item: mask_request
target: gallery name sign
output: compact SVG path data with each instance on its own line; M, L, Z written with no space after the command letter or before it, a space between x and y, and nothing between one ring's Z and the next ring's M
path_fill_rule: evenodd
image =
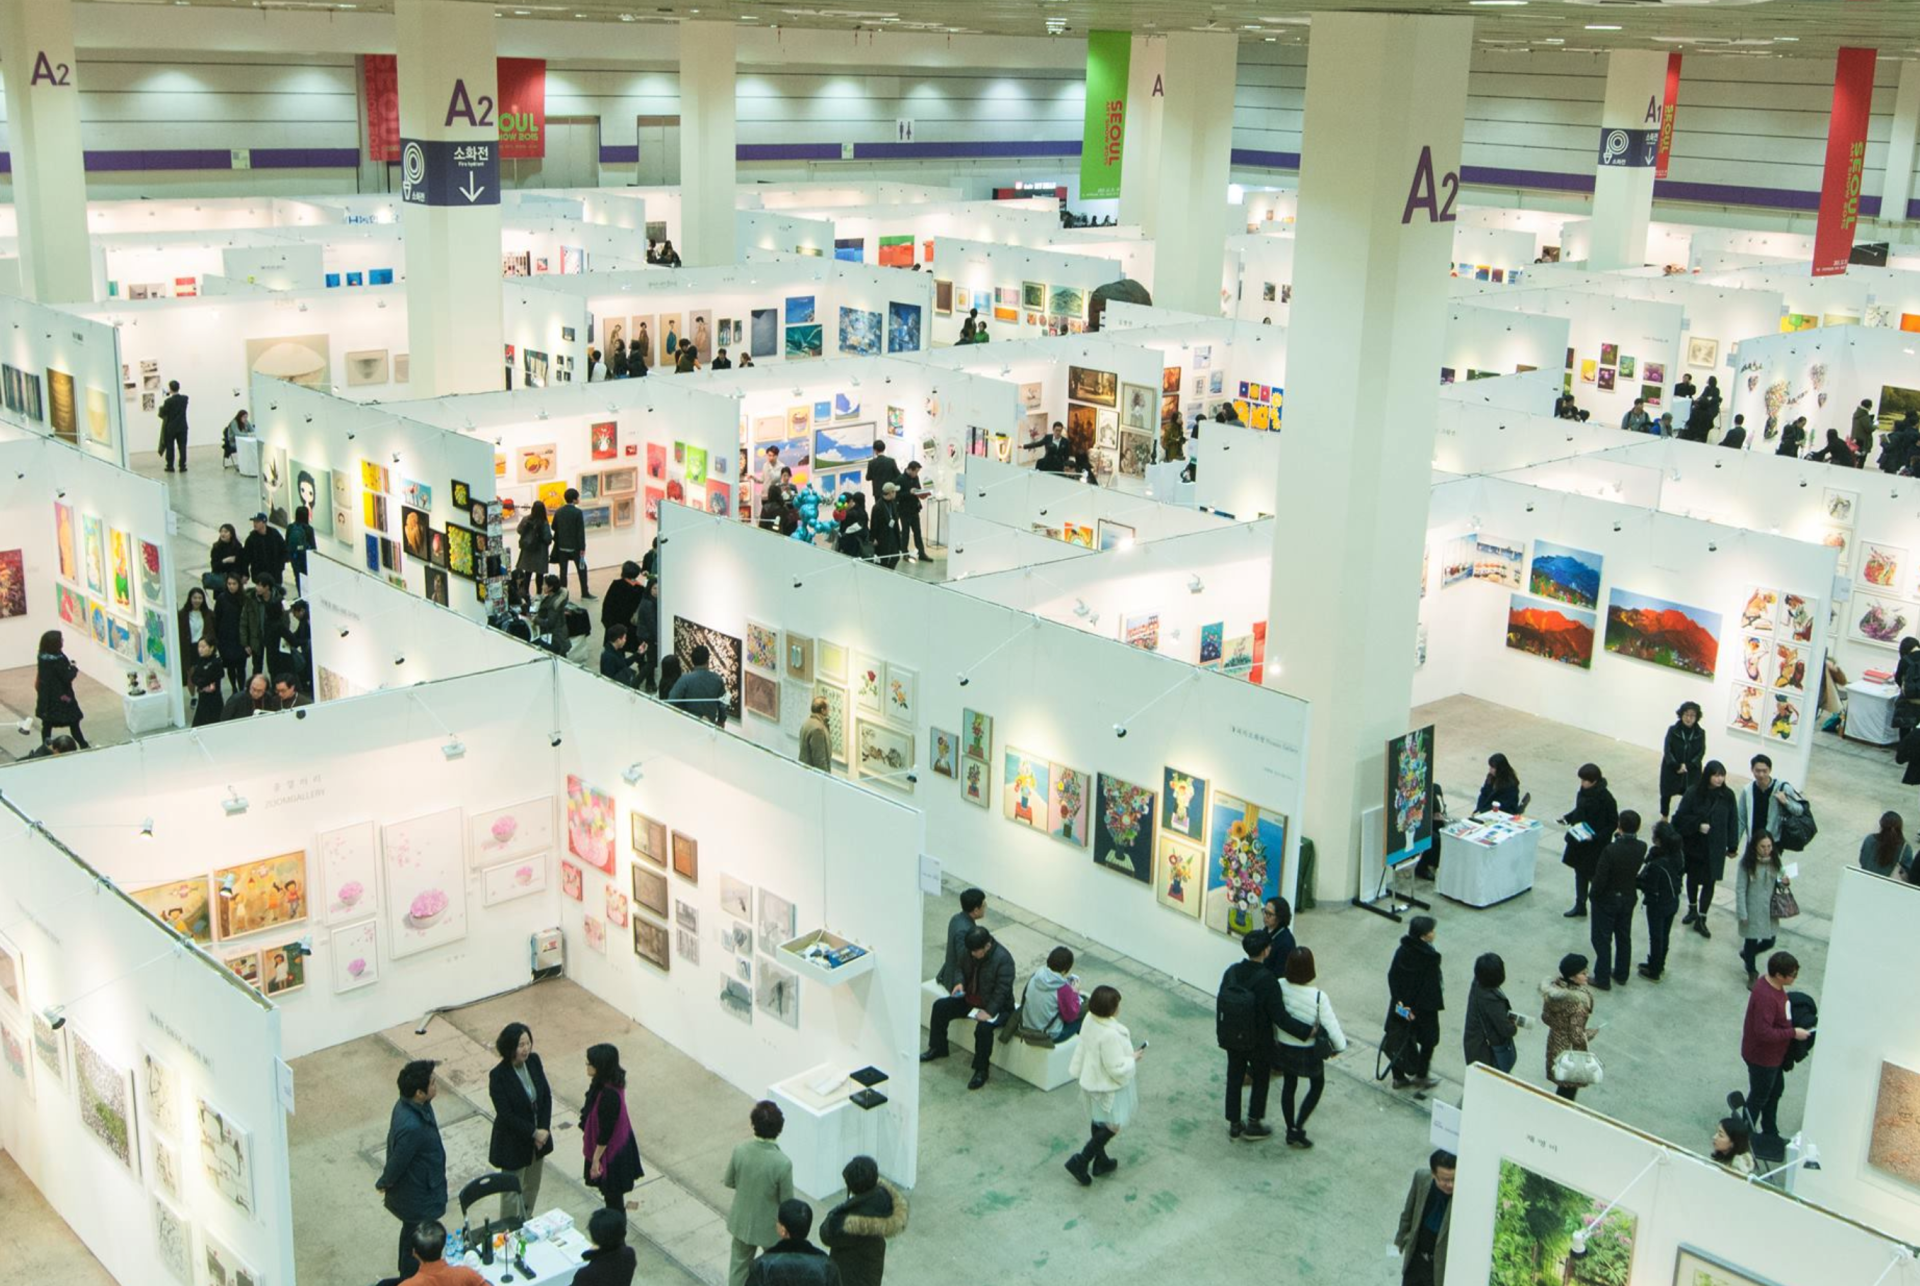
M1298 780L1303 751L1299 745L1278 739L1257 729L1238 724L1229 724L1230 730L1234 735L1253 743L1280 752L1283 757L1278 765L1270 764L1263 770L1281 778L1290 784Z

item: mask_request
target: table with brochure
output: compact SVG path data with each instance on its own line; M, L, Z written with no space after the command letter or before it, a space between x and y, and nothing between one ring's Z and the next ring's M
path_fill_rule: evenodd
M1434 889L1445 897L1475 907L1489 906L1530 890L1533 885L1540 829L1539 821L1493 811L1454 822L1441 831L1441 856Z
M584 1263L583 1254L591 1245L564 1211L556 1209L527 1221L521 1231L527 1242L522 1259L526 1272L511 1262L513 1234L506 1234L508 1244L497 1243L493 1264L484 1264L478 1251L459 1245L457 1231L450 1235L448 1260L478 1271L489 1283L512 1283L516 1286L568 1286Z

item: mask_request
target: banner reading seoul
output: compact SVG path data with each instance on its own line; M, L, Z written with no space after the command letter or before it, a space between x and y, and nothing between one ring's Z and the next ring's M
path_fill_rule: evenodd
M1110 31L1091 31L1088 37L1084 119L1079 196L1083 200L1117 198L1120 193L1131 45L1130 33Z
M544 157L546 63L544 59L500 58L496 60L497 99L475 94L459 110L459 119L482 126L496 126L499 132L498 159L538 159ZM397 64L393 55L366 55L364 81L368 127L367 158L374 161L398 162L402 159Z
M1843 47L1838 51L1822 187L1812 260L1812 276L1843 275L1849 262L1857 217L1876 58L1875 49Z

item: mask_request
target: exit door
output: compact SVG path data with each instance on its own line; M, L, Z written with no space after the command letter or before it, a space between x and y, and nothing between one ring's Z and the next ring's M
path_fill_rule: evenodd
M640 186L677 186L680 182L680 118L676 116L641 116L636 118L636 132L638 148L636 183Z

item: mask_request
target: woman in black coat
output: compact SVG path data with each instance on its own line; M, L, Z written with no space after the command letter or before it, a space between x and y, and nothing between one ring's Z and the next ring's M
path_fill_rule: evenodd
M209 635L196 644L194 657L190 665L189 679L195 702L191 726L199 727L222 721L223 713L222 681L227 669L215 647L213 638Z
M1647 922L1649 947L1648 959L1636 969L1640 976L1657 982L1664 972L1673 921L1677 913L1685 874L1685 846L1676 826L1663 821L1654 824L1652 846L1637 879Z
M528 1219L536 1213L545 1157L554 1150L551 1134L552 1096L539 1054L534 1053L531 1031L524 1023L509 1023L495 1040L500 1059L489 1075L489 1093L494 1113L488 1160L496 1170L516 1174L521 1181L520 1216Z
M1476 814L1495 809L1510 815L1517 815L1520 810L1520 785L1517 774L1504 754L1496 752L1487 760L1488 772L1479 793L1474 810Z
M1673 820L1685 850L1687 912L1682 921L1702 936L1711 938L1706 919L1715 884L1724 878L1727 858L1738 850L1739 828L1736 796L1725 783L1726 769L1719 761L1707 761L1700 782L1681 797Z
M1581 783L1573 809L1563 816L1562 822L1570 827L1584 823L1591 833L1586 839L1577 839L1569 832L1562 861L1574 871L1576 900L1574 907L1564 914L1567 919L1586 916L1588 889L1594 869L1603 850L1612 839L1618 818L1618 808L1600 769L1591 762L1580 766L1577 775Z
M609 1043L590 1046L585 1057L590 1082L582 1112L581 1123L585 1163L583 1182L600 1193L608 1210L623 1210L626 1196L645 1174L627 1108L625 1092L626 1074L620 1064L618 1049Z
M1463 1034L1465 1060L1467 1064L1482 1063L1510 1073L1517 1061L1516 1034L1523 1019L1514 1013L1502 989L1506 980L1504 962L1497 953L1485 953L1474 964L1474 983L1470 989Z
M42 746L48 744L56 728L67 728L81 749L90 748L81 731L82 713L72 683L78 672L77 666L64 652L64 637L59 629L45 631L40 640L37 661L35 714L42 722Z
M238 573L228 573L224 579L224 589L216 594L214 610L216 647L232 689L237 693L246 687L248 655L242 637L242 619L245 609L243 580Z
M1444 1007L1441 955L1433 945L1437 924L1433 917L1421 914L1410 921L1408 933L1401 939L1387 975L1394 1013L1401 1007L1411 1012L1415 1045L1402 1066L1395 1067L1394 1088L1430 1088L1437 1083L1428 1073L1431 1057L1440 1037L1439 1014Z
M216 587L223 583L230 573L240 575L243 581L246 577L247 563L243 547L232 524L224 522L219 528L217 541L210 547L210 568Z
M1704 730L1700 725L1703 710L1696 702L1686 701L1676 710L1676 721L1668 730L1665 737L1659 783L1661 820L1669 819L1671 799L1683 794L1701 778L1705 739Z

